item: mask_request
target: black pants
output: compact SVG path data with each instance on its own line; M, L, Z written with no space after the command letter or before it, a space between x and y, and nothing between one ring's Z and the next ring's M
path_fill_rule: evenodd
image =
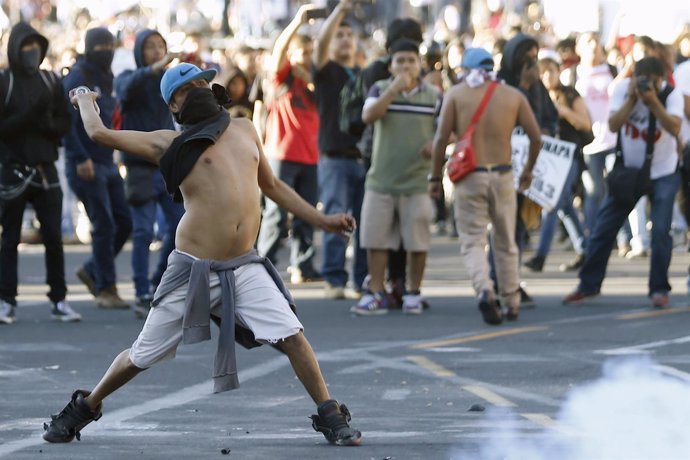
M50 288L48 295L49 299L53 302L64 300L67 292L66 288L64 264L64 257L61 228L62 208L62 201L63 195L60 187L56 169L54 164L48 163L42 166L45 179L49 186L46 190L41 184L40 172L34 180L39 183L33 183L17 198L3 202L1 219L2 231L0 250L0 299L16 306L16 301L18 281L18 252L17 248L20 241L23 216L27 202L32 204L40 225L40 232L45 249L46 281Z

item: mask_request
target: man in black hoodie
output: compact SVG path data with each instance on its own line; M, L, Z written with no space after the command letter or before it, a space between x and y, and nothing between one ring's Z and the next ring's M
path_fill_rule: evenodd
M61 136L71 127L62 86L56 75L38 69L48 49L48 40L25 22L20 22L13 27L9 38L7 51L10 68L3 73L0 79L0 179L2 206L2 241L0 249L0 323L14 324L18 279L17 272L18 252L23 214L27 203L32 203L39 222L45 252L47 283L50 287L48 296L53 305L52 318L61 321L79 321L82 317L72 309L65 299L66 289L61 229L62 193L55 164L58 157L57 147Z
M75 273L95 297L98 307L108 309L126 309L130 306L119 296L116 285L115 259L128 239L132 229L130 211L125 197L123 180L114 161L112 148L95 144L87 135L80 121L78 112L69 104L68 111L75 122L64 139L66 156L66 174L69 185L84 205L93 227L92 236L92 255ZM116 103L113 94L113 76L111 69L114 52L114 38L107 28L98 27L87 30L85 37L85 55L80 57L64 81L64 86L68 88L86 86L99 95L100 118L106 126L111 127Z
M527 99L543 135L555 136L558 117L558 113L549 95L540 78L537 63L537 56L539 48L538 42L530 35L519 33L506 43L504 50L498 77L522 92ZM526 245L528 236L525 224L521 217L521 211L525 202L523 194L518 194L518 214L516 222L516 242L521 257L523 249ZM520 291L523 306L532 306L534 301L521 286ZM490 241L490 249L491 277L495 283L496 277L491 240Z
M153 291L160 281L167 264L167 259L175 246L175 231L184 211L182 204L173 202L172 198L167 194L163 178L156 165L123 151L123 159L127 169L127 176L125 182L127 199L130 205L133 227L132 267L135 290L135 314L139 317L145 317L149 310ZM166 42L156 30L145 29L137 33L135 41L134 54L137 69L124 71L115 80L115 91L120 104L123 119L122 129L148 132L163 129L174 129L173 119L159 91L160 82L167 65L178 55L168 52ZM153 275L149 279L149 246L152 242L157 206L161 207L166 220L167 230L159 256L159 260Z

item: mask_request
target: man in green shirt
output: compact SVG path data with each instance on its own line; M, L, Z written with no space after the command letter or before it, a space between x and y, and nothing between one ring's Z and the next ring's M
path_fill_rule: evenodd
M403 313L421 314L424 301L420 291L430 239L429 227L432 217L432 204L427 192L427 175L431 167L430 150L435 128L436 115L440 106L440 95L438 89L420 79L421 65L418 43L408 39L400 39L391 46L390 78L375 83L370 90L364 105L362 118L365 123L374 123L374 142L371 163L366 179L360 231L363 248L367 249L370 277L369 290L351 310L357 315L375 315L387 313L388 309L384 288L385 273L389 250L399 248L401 241L408 254L408 271L407 290L403 298Z

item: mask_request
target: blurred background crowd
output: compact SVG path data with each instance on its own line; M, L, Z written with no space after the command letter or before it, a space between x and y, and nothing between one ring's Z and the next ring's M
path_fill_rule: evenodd
M635 62L648 55L658 58L664 65L668 82L674 84L674 70L690 58L690 9L683 0L656 0L652 5L646 0L580 0L575 4L558 0L355 0L347 18L356 38L355 66L364 69L387 54L387 27L398 18L412 18L421 25L423 39L419 49L422 59L424 79L443 92L462 79L461 61L466 48L481 47L492 53L498 71L505 43L520 33L528 34L538 42L541 78L550 91L560 85L577 88L592 112L590 96L578 86L578 69L606 64L610 69L612 84L630 76ZM167 51L176 55L175 62L188 62L218 71L216 82L225 86L233 102L229 110L233 116L250 118L261 135L265 137L267 113L265 99L270 97L271 82L268 71L275 41L289 25L305 1L291 0L123 0L115 2L76 0L1 0L0 5L0 69L8 67L7 49L11 26L19 21L27 22L47 38L50 45L41 67L65 77L84 52L84 34L89 28L106 27L115 38L115 53L111 68L114 77L137 67L134 50L136 33L147 28L156 29L167 43ZM65 186L62 232L64 242L89 242L91 238L89 219ZM619 241L620 255L632 257L645 256L649 248L649 235L645 236L648 218L642 205ZM453 224L452 207L437 202L433 230L438 234L457 234ZM580 196L595 193L584 179L574 184L573 201L584 215L585 228L589 222ZM316 40L324 23L323 17L307 20L299 32ZM676 206L673 229L679 240L685 241L688 225L680 209ZM31 213L26 213L23 242L36 242L39 237ZM332 11L339 1L313 0L312 5ZM529 259L526 264L531 270L542 271L544 259ZM581 252L573 263L561 269L577 270L583 261ZM678 146L684 146L689 139L679 139ZM558 77L550 84L546 81L554 74ZM160 227L165 225L165 219L159 218Z

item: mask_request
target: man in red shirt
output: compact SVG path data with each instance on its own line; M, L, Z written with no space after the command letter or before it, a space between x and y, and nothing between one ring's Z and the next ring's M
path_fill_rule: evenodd
M266 154L274 173L290 186L306 201L315 206L318 200L318 189L317 172L318 154L317 139L319 127L319 120L313 92L312 67L313 41L309 36L296 34L301 26L308 20L307 13L313 6L307 5L300 7L295 17L277 39L272 54L272 93L268 107L265 146ZM293 283L320 279L321 275L314 268L313 226L295 216L292 220L290 258L291 279ZM267 197L258 242L258 251L276 264L276 253L283 239L288 236L287 212Z

